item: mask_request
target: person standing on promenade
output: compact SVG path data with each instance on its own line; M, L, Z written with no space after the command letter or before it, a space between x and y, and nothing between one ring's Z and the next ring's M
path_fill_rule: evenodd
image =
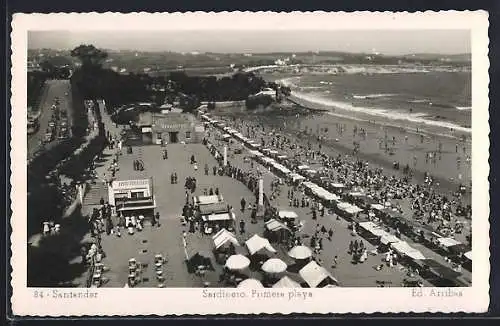
M246 202L244 198L242 198L240 202L241 206L241 212L243 212L244 214L245 210Z

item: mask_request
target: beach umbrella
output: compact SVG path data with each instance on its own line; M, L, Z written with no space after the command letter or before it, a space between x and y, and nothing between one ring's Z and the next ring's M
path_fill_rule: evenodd
M272 274L275 273L280 273L284 272L287 268L287 264L280 259L278 258L270 258L263 264L261 268L264 272Z
M250 264L250 260L246 257L240 254L236 254L238 255L233 255L228 258L226 262L225 267L229 269L230 270L239 270L247 268Z
M306 246L300 245L301 246L296 246L289 251L288 254L291 257L295 259L303 259L310 258L312 255L312 250Z
M245 280L244 280L237 285L237 288L264 288L264 287L261 282L255 279L250 278Z

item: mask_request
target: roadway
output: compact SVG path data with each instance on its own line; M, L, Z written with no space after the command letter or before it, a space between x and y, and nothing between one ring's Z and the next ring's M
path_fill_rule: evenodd
M39 129L35 134L28 136L28 159L31 159L37 151L42 150L41 145L41 141L43 138L46 130L51 119L52 113L51 107L57 97L61 100L59 105L60 109L66 109L68 114L68 130L71 130L72 101L71 86L69 80L47 80L45 85L46 89L43 93L39 105L38 109L40 113L39 121L40 125ZM43 146L47 149L57 143L57 139Z

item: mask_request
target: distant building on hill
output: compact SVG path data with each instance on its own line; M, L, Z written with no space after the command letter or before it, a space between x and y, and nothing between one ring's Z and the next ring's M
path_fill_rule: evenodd
M152 144L162 145L160 144L183 143L199 143L203 139L204 133L204 128L202 124L197 121L193 115L180 112L157 113L149 112L144 112L139 115L139 121L135 125L136 133L140 133L134 139L145 145Z

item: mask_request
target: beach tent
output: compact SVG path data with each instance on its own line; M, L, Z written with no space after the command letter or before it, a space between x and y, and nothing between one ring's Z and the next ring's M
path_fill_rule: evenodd
M400 239L394 235L388 233L384 231L386 233L382 235L380 240L381 242L382 243L386 245L392 243L398 242L402 240Z
M249 239L245 242L245 244L251 256L255 254L263 249L264 249L272 253L276 253L276 251L271 245L268 239L263 238L256 234Z
M250 147L254 148L256 149L260 147L261 145L255 142L252 141L248 143Z
M258 151L254 150L248 150L248 153L253 156L256 157L261 157L264 155Z
M464 256L465 257L470 260L472 261L472 251L469 251L463 254Z
M223 201L223 197L220 195L213 195L211 196L197 196L193 197L194 204L197 205L202 205L213 204L218 203Z
M289 176L294 183L300 181L305 180L306 178L296 173L293 173L289 175Z
M387 234L384 230L377 225L370 221L366 221L368 222L363 222L359 223L359 226L367 231L377 237L381 237Z
M280 172L284 174L288 174L292 172L291 171L283 165L275 162L274 163L273 161L272 166Z
M261 159L264 163L269 164L273 163L274 162L275 162L273 159L263 156Z
M264 288L264 287L261 282L255 279L250 278L245 280L244 280L237 285L237 288L246 288L251 289L260 288Z
M297 219L298 217L298 215L293 211L288 211L282 210L284 211L279 211L279 217L283 219Z
M377 210L377 211L381 211L384 210L384 206L380 204L371 204L371 208Z
M289 237L292 232L286 225L275 219L271 219L265 223L265 229L264 236L270 240L272 242L281 242L285 241Z
M391 247L399 253L408 257L415 260L422 260L426 259L424 255L418 250L411 247L407 242L403 241L401 241L397 242L391 243Z
M443 237L437 239L437 240L441 246L447 248L455 246L462 244L462 243L452 238L447 237L445 238L441 238Z
M318 265L315 261L311 261L301 269L299 270L299 274L305 282L310 288L324 287L328 284L333 284L338 285L338 281L323 267Z
M271 287L274 288L300 288L301 286L299 283L293 280L289 277L285 275L276 283Z
M212 237L214 244L215 249L218 249L228 243L232 243L234 246L239 245L238 241L233 233L230 232L224 228L223 228Z
M356 206L346 202L340 202L337 204L337 208L342 211L348 214L353 215L363 211L364 210Z
M287 226L280 222L275 219L270 219L269 221L265 222L265 227L268 231L275 232L279 231L280 230L287 230L291 232L291 231Z

